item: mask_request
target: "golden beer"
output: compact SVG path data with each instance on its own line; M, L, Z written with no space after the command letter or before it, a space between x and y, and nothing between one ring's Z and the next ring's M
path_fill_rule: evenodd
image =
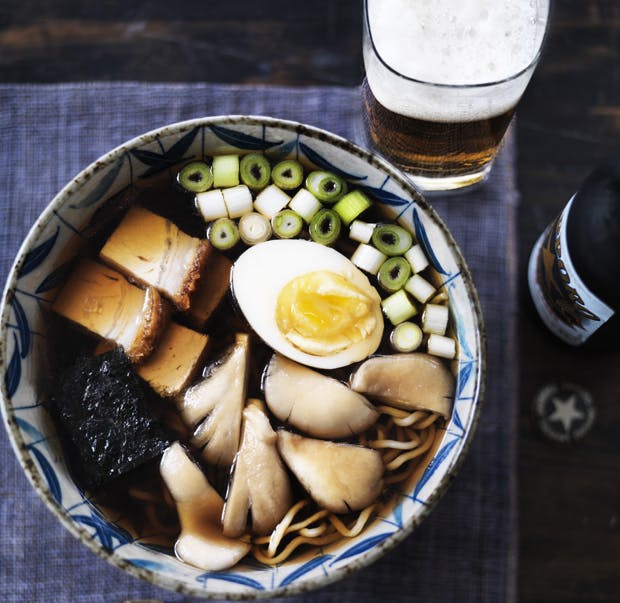
M492 161L507 128L515 112L513 108L500 115L475 121L457 123L430 121L408 117L391 111L378 102L365 81L362 88L366 127L374 145L378 151L403 170L413 172L417 175L425 178L460 177L466 178L483 172Z
M366 76L362 89L365 123L370 143L382 154L407 172L418 186L425 190L445 190L463 187L483 180L487 174L519 101L534 71L546 30L550 0L470 0L459 2L452 0L365 0L364 57Z

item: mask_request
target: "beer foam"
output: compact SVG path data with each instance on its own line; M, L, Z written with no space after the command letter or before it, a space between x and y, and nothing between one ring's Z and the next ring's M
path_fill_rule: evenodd
M441 85L477 85L503 81L518 74L532 63L541 45L548 13L548 0L366 0L373 43L381 59L395 71L409 78ZM530 73L524 78L517 77L510 85L501 85L496 89L483 90L480 94L458 95L430 89L426 92L415 84L396 76L372 55L371 49L365 46L365 61L368 82L377 100L393 111L413 117L446 121L479 119L501 114L515 105L529 81Z

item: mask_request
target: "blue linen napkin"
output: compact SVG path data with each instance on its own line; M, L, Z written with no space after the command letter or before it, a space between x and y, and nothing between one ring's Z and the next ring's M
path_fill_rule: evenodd
M296 597L307 602L370 602L379 599L392 602L475 603L515 602L517 549L516 456L517 363L515 327L517 246L515 239L517 196L515 178L515 143L509 135L486 185L466 193L429 199L451 229L468 262L481 297L488 338L488 378L486 399L474 441L453 484L425 522L405 541L372 566L322 590ZM303 88L257 87L198 84L82 83L55 85L0 85L0 283L4 281L23 237L46 204L69 179L100 155L129 138L168 123L208 115L231 114L260 114L306 122L354 140L361 141L359 89L324 87ZM152 599L171 603L199 601L134 579L90 552L61 526L32 489L13 454L6 432L0 433L0 600L6 603L108 603Z

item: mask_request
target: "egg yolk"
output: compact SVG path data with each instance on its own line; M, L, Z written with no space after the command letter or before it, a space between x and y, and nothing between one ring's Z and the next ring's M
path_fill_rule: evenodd
M377 322L374 307L378 302L340 275L332 272L323 270L300 275L286 284L279 294L276 304L276 324L288 341L303 352L320 356L326 356L343 350L367 338L374 330Z

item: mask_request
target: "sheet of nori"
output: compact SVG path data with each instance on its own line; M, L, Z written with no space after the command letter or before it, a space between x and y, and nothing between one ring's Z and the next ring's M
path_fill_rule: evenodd
M157 417L156 409L161 403L160 399L147 384L133 370L131 364L119 348L98 356L81 356L60 375L51 403L51 409L57 421L61 437L68 440L72 468L84 486L94 488L128 472L160 454L170 443L167 433Z

